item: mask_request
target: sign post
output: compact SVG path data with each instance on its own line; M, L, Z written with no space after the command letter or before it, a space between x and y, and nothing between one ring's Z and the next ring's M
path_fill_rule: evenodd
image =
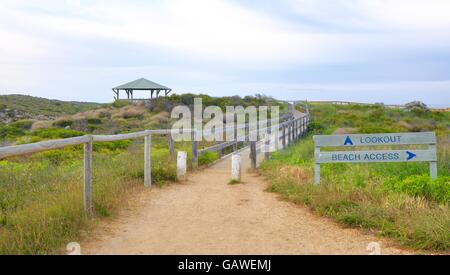
M430 162L430 172L432 179L437 179L437 173L436 137L434 132L422 132L420 133L396 133L374 134L336 135L319 135L313 137L315 145L315 183L320 185L320 164L325 163L361 163L384 162ZM393 145L428 145L428 149L386 150L356 151L337 151L321 152L320 147L348 147L353 148L359 146L391 146Z

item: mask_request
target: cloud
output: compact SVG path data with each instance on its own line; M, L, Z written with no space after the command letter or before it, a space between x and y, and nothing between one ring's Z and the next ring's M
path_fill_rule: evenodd
M193 0L189 1L139 2L139 6L132 2L108 2L107 6L102 1L83 4L65 4L50 2L55 5L51 10L48 5L41 5L47 8L41 7L22 9L22 3L11 5L9 10L1 20L7 21L28 35L38 34L51 39L55 43L64 43L64 37L77 37L81 39L108 39L133 43L170 50L188 56L195 56L200 62L212 60L232 64L240 60L239 66L245 67L248 62L258 66L280 64L301 63L305 64L321 62L333 57L326 54L327 45L336 44L337 36L318 33L302 33L292 30L288 24L254 12L227 1L213 0ZM26 23L19 22L26 17ZM60 41L54 41L59 37Z
M71 63L70 53L88 55L90 43L100 40L108 41L113 48L118 42L135 44L163 50L198 63L213 64L229 67L247 68L252 70L277 68L287 66L354 63L371 61L379 55L394 57L409 50L442 51L450 51L450 37L442 37L440 33L429 32L421 34L381 32L372 33L350 32L346 30L330 32L328 28L318 28L269 16L239 5L234 2L220 0L162 1L143 2L127 1L95 1L90 2L49 0L36 4L28 1L8 2L0 20L5 24L12 25L20 36L47 42L48 56L36 42L21 43L13 41L9 44L15 49L17 44L34 46L27 49L18 47L10 56L33 55L36 48L40 48L40 54L49 61ZM424 5L422 1L390 1L376 0L362 1L356 0L327 2L314 0L288 0L288 4L303 17L338 26L395 29L400 29L406 26L445 28L450 25L450 20L441 12L449 5L442 1L436 0L426 1L434 4ZM86 42L86 46L73 44L73 39ZM429 15L429 9L438 14Z
M298 14L319 23L356 30L413 31L426 31L449 30L450 26L450 18L447 14L450 9L450 2L446 0L429 0L425 1L421 0L336 0L332 1L322 0L287 0L287 4Z

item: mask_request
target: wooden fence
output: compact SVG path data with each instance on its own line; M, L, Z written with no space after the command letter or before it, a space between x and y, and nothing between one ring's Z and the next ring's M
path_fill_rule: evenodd
M145 142L144 147L144 184L147 188L151 186L151 147L152 135L164 135L168 136L169 151L173 160L175 156L174 142L171 136L173 130L169 129L162 129L160 130L147 130L133 133L112 135L88 135L77 137L39 142L35 143L4 147L0 147L0 159L56 149L77 145L84 144L84 205L87 215L91 216L93 212L92 191L93 168L92 163L93 155L92 150L94 142L109 142L133 139L144 138ZM282 140L282 148L286 148L290 144L298 140L306 134L309 123L309 115L298 118L294 118L291 114L286 120L278 124L278 130L282 132L277 141ZM194 168L198 166L198 156L206 152L219 152L228 147L233 146L235 151L239 142L248 144L247 140L253 132L249 130L253 125L249 123L232 127L218 129L218 132L222 131L226 133L233 130L235 134L239 129L245 129L245 140L239 140L236 134L234 141L226 141L204 149L198 150L198 141L192 139L192 165ZM257 134L257 141L250 141L252 167L256 168L256 159L258 152L256 148L256 142L262 138ZM268 121L258 122L258 127L261 123L270 124L267 128L258 128L256 131L268 130L270 132L272 121ZM196 131L192 129L183 129L184 132L191 132L195 137Z

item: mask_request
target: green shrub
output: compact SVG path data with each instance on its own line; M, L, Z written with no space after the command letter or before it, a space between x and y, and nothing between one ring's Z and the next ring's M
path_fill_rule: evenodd
M111 113L107 111L102 111L99 113L99 117L102 118L106 118L110 119L111 117Z
M198 160L199 166L207 165L210 164L219 159L219 155L218 152L206 152L200 155L199 154Z
M121 99L123 100L118 99L120 100L115 100L112 105L112 106L116 108L120 108L124 107L128 105L130 105L130 101L129 100L125 100Z
M315 120L314 120L312 121L311 121L308 127L308 130L313 134L323 134L325 130L325 126L323 125L319 122Z
M74 147L67 147L62 149L47 151L39 153L33 155L31 159L34 160L43 161L47 160L48 161L53 165L60 165L64 162L69 162L73 161L78 157L79 159L82 155L82 147L80 146L76 146Z
M429 175L413 175L403 179L393 178L389 179L383 184L390 189L395 191L405 193L411 196L417 197L421 197L441 203L448 203L450 200L450 177L440 177L436 180L432 180Z
M102 120L98 118L88 118L87 121L89 124L101 124L102 122Z
M25 134L23 130L14 126L8 125L3 125L5 126L0 126L0 139L13 139L13 138L21 136Z
M53 124L53 126L57 127L64 128L68 126L73 126L71 125L75 122L71 119L60 119L56 121Z
M39 137L46 139L51 139L68 138L72 137L81 136L85 134L83 132L70 129L49 128L47 129L41 129L34 132L32 134Z
M133 142L132 140L119 140L121 141L108 142L104 142L100 143L98 142L93 144L93 150L96 151L108 150L111 151L124 150L128 148Z
M43 140L41 137L35 136L23 136L18 138L17 138L15 142L15 145L19 145L23 144L34 143L39 142Z
M34 122L35 121L29 120L20 120L11 124L11 126L18 128L20 128L22 130L29 130Z
M358 132L361 133L369 134L374 133L387 133L394 132L391 128L383 126L379 126L368 124L360 127Z
M166 162L160 162L152 165L152 182L154 182L160 185L167 181L176 181L177 179L176 170L176 166L174 163Z

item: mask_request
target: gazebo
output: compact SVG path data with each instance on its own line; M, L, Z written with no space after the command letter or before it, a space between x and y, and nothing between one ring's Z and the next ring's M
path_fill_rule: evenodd
M164 92L164 95L167 96L172 90L169 88L164 86L148 80L144 78L141 78L134 81L112 88L113 92L116 94L115 99L118 100L120 91L125 91L129 100L133 100L133 95L134 91L138 90L139 91L150 91L150 98L153 98L154 93L156 92L156 97L159 97L160 92Z

